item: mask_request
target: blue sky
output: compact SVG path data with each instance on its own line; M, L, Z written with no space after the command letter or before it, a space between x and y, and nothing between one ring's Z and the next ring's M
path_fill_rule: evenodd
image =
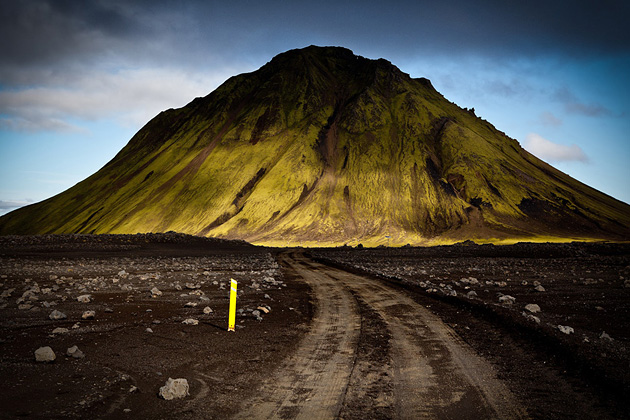
M111 159L148 120L164 109L180 107L199 96L205 96L232 75L255 70L281 52L310 45L342 45L367 58L385 58L413 77L427 77L448 100L469 108L521 143L526 149L579 180L630 204L630 164L630 53L630 3L623 1L546 1L512 2L488 0L401 1L215 1L120 0L112 1L30 0L0 2L0 215L24 204L49 198L89 176Z

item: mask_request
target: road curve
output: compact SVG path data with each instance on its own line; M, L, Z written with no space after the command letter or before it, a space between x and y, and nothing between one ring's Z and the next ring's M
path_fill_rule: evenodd
M351 395L369 399L388 411L387 417L406 419L523 419L528 417L504 384L498 380L492 367L461 340L455 332L434 315L403 292L381 282L316 263L299 253L280 254L280 262L288 270L292 270L311 287L316 310L311 327L295 352L257 393L258 397L243 404L243 408L235 418L262 419L278 418L291 419L373 418L378 416L373 413L356 413L346 408ZM361 313L368 311L387 329L389 340L386 350L389 362L366 370L373 363L358 349L360 340L369 332L362 330ZM369 393L361 392L360 388L371 384ZM384 379L377 382L373 378L377 372Z

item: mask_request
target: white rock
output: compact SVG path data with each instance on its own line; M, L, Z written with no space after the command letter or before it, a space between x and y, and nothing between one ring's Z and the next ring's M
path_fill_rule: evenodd
M54 352L51 347L47 346L46 347L42 347L38 348L35 352L35 358L37 362L51 362L55 360L56 356Z
M177 398L182 398L189 395L189 387L187 379L181 378L173 379L169 377L164 386L160 388L159 393L160 397L166 400L171 400Z
M77 297L77 301L83 303L90 303L92 299L91 300L91 295L81 295Z
M574 329L572 327L559 325L556 327L563 333L568 335L569 334L574 333Z
M148 327L145 331L148 333L153 333L153 330L152 329Z
M195 307L199 304L195 302L188 302L183 306L188 307Z
M522 312L522 314L524 317L530 321L537 322L535 323L540 324L540 318L537 317L531 314L526 312Z
M546 291L544 287L541 285L537 285L539 286L536 286L534 290L538 291L539 292L544 292Z
M209 307L205 306L207 307L204 307L203 312L205 314L209 314L213 312L213 310Z
M75 345L67 349L66 355L69 357L77 358L84 358L85 356L83 352Z
M58 320L65 319L67 318L66 314L63 313L57 310L53 310L49 316L50 319L53 320Z
M500 303L509 304L509 305L514 304L516 299L513 297L509 295L503 295L499 297L499 301Z
M91 310L87 310L89 311L85 311L82 315L82 319L94 319L95 317L95 311Z
M599 338L603 340L612 341L614 340L605 332L602 332L602 333Z
M151 296L151 297L156 298L154 297L162 296L163 293L156 287L154 287L150 290Z
M52 334L64 334L69 332L69 329L60 327L56 328L52 331Z
M537 313L541 311L541 309L539 305L535 304L527 304L524 309L532 313Z
M199 321L195 319L189 318L182 321L183 324L190 325L198 325Z

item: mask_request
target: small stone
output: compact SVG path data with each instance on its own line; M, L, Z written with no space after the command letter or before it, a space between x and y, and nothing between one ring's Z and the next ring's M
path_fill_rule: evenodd
M541 311L541 309L539 305L535 304L527 304L524 309L532 313L537 313Z
M53 320L58 320L65 319L67 318L66 314L63 313L57 310L53 310L49 316L50 319Z
M138 390L138 388L136 386L132 385L129 390L128 392L131 393L137 392Z
M499 302L502 303L510 305L515 303L515 298L509 295L503 295L499 297Z
M199 289L201 286L199 284L191 283L186 283L185 286L188 289Z
M149 327L144 330L148 333L153 333L153 330Z
M108 307L104 309L104 312L107 313L112 313L115 311L111 308Z
M177 398L182 398L189 395L189 387L187 379L181 378L173 379L169 377L164 386L160 388L159 393L160 397L166 400L171 400Z
M539 286L536 286L534 290L538 291L539 292L544 292L546 291L544 287L541 285L537 285Z
M79 322L75 323L72 327L72 329L76 329L80 328L80 323Z
M469 298L477 297L478 296L476 292L473 290L470 291L465 295Z
M35 358L37 362L53 362L56 358L56 356L54 352L51 347L47 346L46 347L42 347L38 348L35 352Z
M77 301L83 303L90 303L92 299L91 300L91 295L81 295L77 297Z
M85 311L82 315L82 319L86 320L89 319L94 319L95 317L95 311L91 310L87 310L89 311Z
M522 312L522 314L527 320L535 322L538 324L540 324L540 318L537 317L531 314L526 312Z
M214 311L211 308L206 306L203 310L203 313L207 315L208 314L212 313Z
M183 324L190 325L198 325L199 321L195 319L189 318L182 321Z
M266 308L268 307L259 306L258 305L257 310L259 310L265 313L266 314L270 312L270 309Z
M264 297L266 299L268 299L272 300L271 297L267 294L265 294Z
M125 413L128 413L132 411L130 410L132 409L127 408L123 409L124 414Z
M556 327L563 333L568 335L572 333L574 333L574 329L572 327L559 325Z
M188 302L183 306L188 307L195 307L199 304L195 302Z
M78 358L76 359L84 358L85 356L83 352L75 345L67 349L66 355L69 357Z
M614 340L605 332L602 332L602 333L599 338L603 340L612 341Z
M162 296L163 293L156 287L153 287L150 291L152 299L153 298L155 298L159 296Z
M18 309L21 310L28 310L32 308L34 306L30 304L20 304L19 306L18 304Z
M52 332L52 334L64 334L69 332L69 329L61 327L57 327L59 328L55 328Z

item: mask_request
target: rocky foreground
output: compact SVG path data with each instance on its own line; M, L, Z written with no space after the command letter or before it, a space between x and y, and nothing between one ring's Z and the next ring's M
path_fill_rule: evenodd
M310 289L281 264L278 254L284 250L256 247L240 242L214 240L170 233L161 235L85 235L0 237L0 404L2 417L60 418L119 418L123 415L146 418L225 418L237 414L242 403L251 399L302 338L314 315ZM512 246L468 245L429 248L325 249L305 250L314 259L379 279L405 289L410 296L445 320L464 341L492 364L533 418L619 418L629 414L630 360L630 244L519 244ZM229 285L231 277L240 282L236 333L226 332ZM365 338L361 345L376 350L387 345L387 336L376 335Z

